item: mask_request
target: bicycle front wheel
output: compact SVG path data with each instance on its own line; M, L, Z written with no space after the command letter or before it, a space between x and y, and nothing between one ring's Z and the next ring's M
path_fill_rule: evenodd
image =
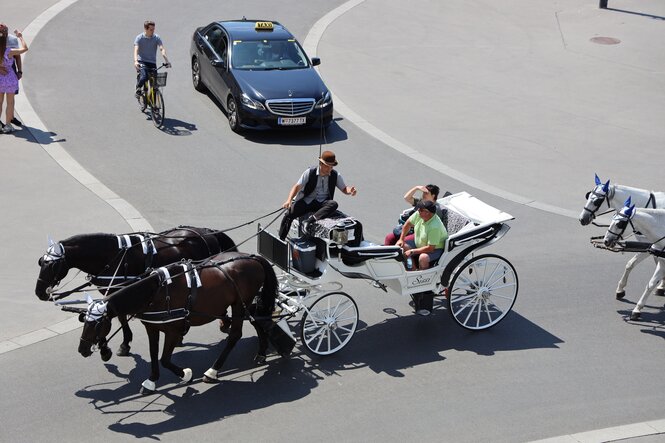
M164 101L160 90L155 89L153 92L153 102L151 108L151 114L154 125L158 128L161 128L163 124L165 112L165 108Z
M142 112L145 112L147 105L147 103L145 93L141 93L137 98L139 110Z

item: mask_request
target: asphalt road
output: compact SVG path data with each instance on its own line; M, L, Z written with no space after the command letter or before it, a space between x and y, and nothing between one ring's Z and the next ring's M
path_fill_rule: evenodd
M403 207L402 195L411 185L431 182L453 192L465 190L517 217L508 235L486 251L504 255L517 268L521 288L513 313L494 329L474 334L457 327L441 307L429 318L414 317L405 297L384 293L362 282L345 282L345 288L357 301L363 326L345 350L327 359L311 359L298 350L288 361L272 358L267 366L256 368L250 363L256 344L250 327L227 363L229 373L219 385L202 384L200 377L217 355L213 348L220 336L214 324L192 330L176 360L193 368L196 380L185 387L164 371L158 396L139 397L138 388L147 375L147 341L137 322L133 357L101 362L96 355L84 361L77 353L79 330L0 355L3 380L1 441L119 441L149 438L164 441L200 440L263 441L525 441L663 418L663 299L653 296L641 322L625 321L653 268L646 263L633 272L626 301L614 301L613 291L627 257L592 249L587 241L592 232L572 219L501 198L455 180L398 152L340 116L326 135L326 148L336 152L344 178L360 190L355 198L339 196L340 207L362 220L367 238L379 242ZM32 104L46 126L57 133L68 152L103 183L134 205L157 230L181 224L228 228L278 208L297 176L318 157L320 137L317 131L233 135L222 112L210 98L191 88L188 59L189 40L195 27L217 18L276 18L303 40L315 21L342 2L311 1L304 12L299 2L198 1L195 6L170 0L155 5L124 0L107 4L80 0L50 21L32 43L28 62L34 74L23 85ZM554 162L552 145L517 153L487 126L499 126L510 132L504 97L486 92L472 97L487 113L461 115L470 96L447 77L435 78L450 117L430 113L427 120L402 118L406 98L419 102L409 81L421 82L436 72L409 72L358 56L382 46L386 54L402 51L409 41L397 42L387 26L369 26L381 2L368 0L333 22L319 46L323 76L339 98L384 131L426 154L496 187L571 210L581 210L598 159L622 155L623 144L587 143L583 159ZM137 111L133 95L132 42L146 16L154 19L174 65L165 92L167 127L160 132ZM410 9L390 3L381 12L383 20L403 19L420 32L414 41L456 52L459 77L466 73L459 65L471 49L463 34L474 30L451 25L471 22L488 11L488 2L460 3L419 2ZM485 16L486 38L494 46L482 49L499 60L505 48L507 72L519 61L534 71L546 59L576 80L576 66L533 43L525 57L511 31L495 42L491 34L503 24ZM638 149L663 159L650 140L663 141L662 125L629 126L636 121L663 114L660 99L613 124L639 134ZM542 118L526 121L512 115L540 137L565 129L570 140L592 137L585 122ZM517 31L534 32L535 8L513 1L502 13ZM625 162L623 176L657 187L641 162ZM528 116L533 98L520 89L512 90L509 72L500 82ZM642 15L623 14L625 41L644 19L646 30L658 21ZM415 16L443 16L448 26L416 28ZM640 70L616 73L633 79L630 87L651 89ZM455 116L469 126L455 133L443 123ZM102 216L91 222L87 232L111 230ZM487 56L475 54L476 76L489 66ZM236 242L250 236L257 228L251 225L232 234ZM584 14L561 1L558 15ZM591 91L586 102L594 110L600 93ZM558 108L577 107L561 96ZM43 250L42 241L33 245L36 259ZM542 66L544 80L557 77ZM342 65L341 53L355 59ZM647 62L634 53L634 64ZM253 241L240 249L253 252ZM458 145L472 133L468 146ZM486 80L469 78L468 85Z

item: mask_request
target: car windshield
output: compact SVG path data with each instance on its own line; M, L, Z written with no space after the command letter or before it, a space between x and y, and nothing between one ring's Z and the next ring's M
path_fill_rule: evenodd
M291 39L289 40L271 40L249 41L234 41L232 49L232 65L234 69L249 70L278 70L301 69L309 66L307 58L295 40Z

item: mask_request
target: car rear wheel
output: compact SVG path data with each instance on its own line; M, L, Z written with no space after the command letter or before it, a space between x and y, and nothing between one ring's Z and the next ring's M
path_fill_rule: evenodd
M227 114L230 127L232 131L237 133L241 132L238 111L237 107L237 103L233 96L228 98L227 107Z
M201 72L199 59L196 57L194 57L192 63L192 79L193 85L196 90L200 92L205 92L207 87L202 83L201 78Z

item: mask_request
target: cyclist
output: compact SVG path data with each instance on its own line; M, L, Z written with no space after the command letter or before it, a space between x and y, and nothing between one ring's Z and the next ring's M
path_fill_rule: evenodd
M144 21L144 32L140 34L135 38L134 45L134 65L139 74L137 81L135 95L137 99L141 95L145 82L147 81L149 72L157 69L156 62L157 54L157 49L159 49L164 59L165 64L167 68L172 67L166 55L166 51L159 35L155 34L155 21Z

